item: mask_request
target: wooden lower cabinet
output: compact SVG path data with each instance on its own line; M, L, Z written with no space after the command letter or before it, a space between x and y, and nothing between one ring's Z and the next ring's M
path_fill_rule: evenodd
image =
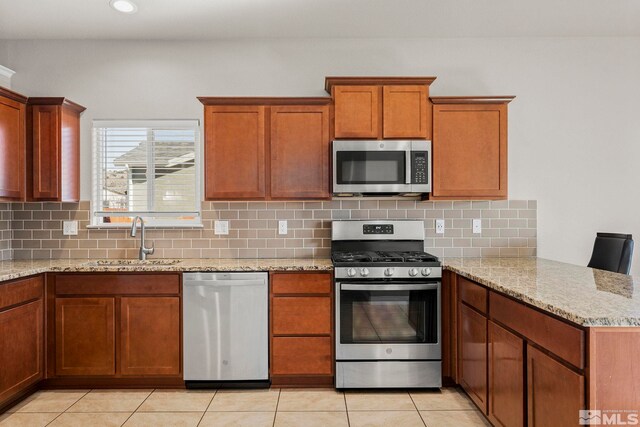
M332 386L334 381L333 318L333 304L332 277L330 273L301 273L275 272L270 274L270 305L271 309L270 320L270 368L272 385L283 386Z
M274 337L272 342L273 348L272 375L332 375L333 365L330 337Z
M74 375L93 376L100 375L115 375L115 298L111 297L102 298L74 297L72 298L56 298L55 305L56 376Z
M569 426L578 424L578 411L584 408L585 398L584 377L537 349L527 345L527 381L528 413L528 426L532 427L555 426Z
M35 301L0 312L0 405L21 391L43 378L43 303L40 299Z
M89 386L95 384L104 385L180 385L182 380L181 280L179 274L139 273L74 273L61 273L48 275L47 298L51 303L48 316L49 346L49 364L47 380L50 386L62 385Z
M511 427L524 426L525 413L524 408L525 391L524 374L524 341L519 337L513 334L492 321L488 322L488 416L493 425L498 426Z
M126 297L121 299L120 308L121 312L120 331L120 374L125 375L178 375L180 371L180 299L176 297Z
M487 319L485 317L463 303L459 303L459 338L458 355L459 359L458 366L459 371L458 378L461 385L478 407L485 413L487 412Z
M330 335L332 326L331 317L331 299L326 297L289 297L287 298L274 298L272 303L273 317L273 333L281 335Z

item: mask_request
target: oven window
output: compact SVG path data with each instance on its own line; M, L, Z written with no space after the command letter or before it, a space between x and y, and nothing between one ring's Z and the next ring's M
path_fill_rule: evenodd
M413 343L437 343L438 320L437 305L437 290L401 291L362 291L340 290L340 342L345 344Z
M336 153L337 165L337 178L338 184L401 184L405 183L405 176L406 160L404 151L339 151Z

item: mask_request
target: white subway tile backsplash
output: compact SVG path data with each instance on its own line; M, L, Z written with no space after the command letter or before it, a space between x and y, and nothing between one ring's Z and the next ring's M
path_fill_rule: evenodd
M439 256L530 256L536 254L536 200L484 201L459 201L425 202L413 200L334 200L330 201L270 202L202 202L203 229L149 229L146 238L155 242L157 258L255 258L328 257L330 250L331 219L423 219L426 233L425 249ZM86 258L90 257L133 258L137 256L138 241L128 236L128 230L85 229L89 222L89 203L85 201L78 203L0 203L0 259L57 258ZM80 227L78 236L63 236L61 232L61 220L77 219ZM229 220L229 235L219 236L213 233L213 222L217 219ZM482 234L471 233L472 218L482 218ZM434 219L445 219L445 235L435 234ZM287 235L278 235L277 230L279 220L288 220L288 231Z

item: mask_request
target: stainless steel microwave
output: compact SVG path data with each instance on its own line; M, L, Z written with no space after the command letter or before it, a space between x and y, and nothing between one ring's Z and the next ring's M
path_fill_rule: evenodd
M394 195L401 194L406 195L427 193L431 191L431 141L423 140L335 140L333 144L333 195Z

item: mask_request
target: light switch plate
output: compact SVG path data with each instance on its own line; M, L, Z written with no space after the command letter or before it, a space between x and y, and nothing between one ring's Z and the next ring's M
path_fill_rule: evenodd
M219 235L228 235L229 233L229 222L227 221L218 220L214 221L214 234Z
M72 221L63 221L63 235L71 235L75 236L78 235L78 222L74 220Z
M280 220L278 223L278 229L279 235L286 235L288 232L288 228L287 221L285 220Z
M473 234L481 234L482 230L481 219L473 219L472 222L472 228Z
M435 228L436 234L444 234L445 230L445 220L443 219L436 219L435 224Z

